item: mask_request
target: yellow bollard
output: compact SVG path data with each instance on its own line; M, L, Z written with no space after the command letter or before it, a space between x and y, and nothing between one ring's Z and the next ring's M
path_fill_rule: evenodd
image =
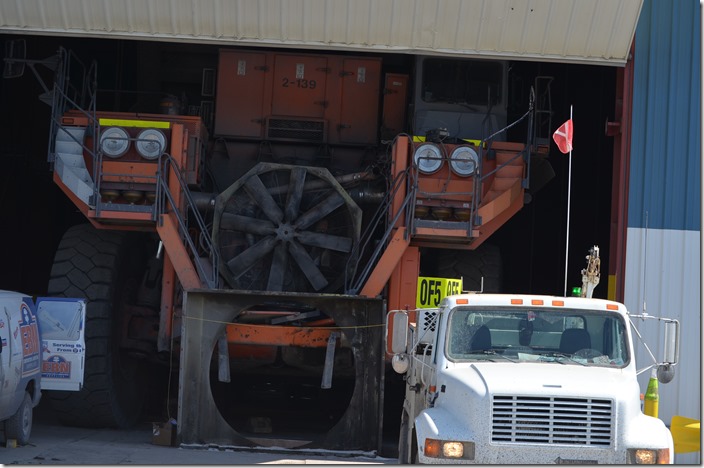
M656 371L657 370L653 369L651 375L644 398L644 414L658 418L659 397L658 390L658 383Z
M701 421L676 415L672 417L670 427L674 443L674 449L675 453L687 453L700 451L700 422Z

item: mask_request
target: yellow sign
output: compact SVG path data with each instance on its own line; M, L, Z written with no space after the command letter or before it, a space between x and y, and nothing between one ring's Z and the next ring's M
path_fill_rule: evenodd
M478 146L481 144L481 140L471 139L462 139L462 141L469 143L474 146ZM425 142L427 137L423 136L414 136L416 135L412 136L412 141L417 143L418 142Z
M167 129L170 128L170 122L166 121L146 121L138 120L116 119L111 119L101 118L98 123L102 126L111 126L130 127L153 128L163 128Z
M447 296L462 293L462 279L457 279L426 277L418 277L416 308L428 308L437 307L442 299Z

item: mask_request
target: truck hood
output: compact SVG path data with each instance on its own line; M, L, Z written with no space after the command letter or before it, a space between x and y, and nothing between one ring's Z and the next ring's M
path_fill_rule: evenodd
M638 400L640 391L636 379L631 370L600 367L587 367L579 365L552 363L487 363L483 362L457 366L443 370L438 380L439 388L446 384L446 391L455 386L459 389L465 388L480 395L487 394L513 394L546 396L551 395L559 396L576 395L588 397L613 398L614 395L626 394L634 397Z

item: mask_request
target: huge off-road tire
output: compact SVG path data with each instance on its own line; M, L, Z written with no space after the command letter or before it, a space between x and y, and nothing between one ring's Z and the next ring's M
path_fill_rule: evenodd
M89 224L73 226L64 234L56 253L48 287L48 295L66 297L83 297L88 299L85 328L86 356L83 388L79 391L47 391L54 410L62 423L82 427L109 427L126 428L135 424L141 413L146 393L144 372L141 362L129 356L118 347L118 338L121 325L121 309L134 302L143 273L145 238L139 234L97 230Z
M444 278L463 278L463 290L468 291L480 291L482 276L484 280L483 293L502 293L502 280L503 272L501 254L497 245L483 244L475 250L439 250L437 268L438 276Z

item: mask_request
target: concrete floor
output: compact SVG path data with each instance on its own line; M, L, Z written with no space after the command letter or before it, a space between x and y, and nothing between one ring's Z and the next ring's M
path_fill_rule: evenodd
M84 464L90 465L117 464L153 465L157 464L174 465L199 465L222 464L226 465L279 464L398 464L396 459L377 457L372 453L359 453L345 454L320 450L300 450L268 449L258 450L231 448L223 449L200 446L167 447L153 444L152 425L142 424L131 430L97 429L87 429L67 427L58 423L45 406L46 402L42 401L35 410L31 441L27 446L7 448L3 435L0 447L0 464L50 464L61 465Z

